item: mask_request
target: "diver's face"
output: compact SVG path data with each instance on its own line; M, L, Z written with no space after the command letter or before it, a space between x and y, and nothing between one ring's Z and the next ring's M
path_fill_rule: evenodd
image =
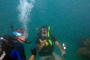
M21 39L18 41L21 42L26 41L25 40L26 38L25 33L24 31L24 35L23 35L17 38ZM22 40L23 41L21 41L21 40Z
M43 38L44 36L47 37L48 31L48 29L44 28L42 28L41 31Z

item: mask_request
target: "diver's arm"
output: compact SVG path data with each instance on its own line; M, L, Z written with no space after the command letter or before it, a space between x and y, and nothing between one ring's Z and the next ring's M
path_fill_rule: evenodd
M34 49L29 50L31 51L31 55L29 59L30 60L34 60L36 56L37 52L35 47Z
M57 41L55 41L55 43L61 51L64 56L65 52L62 47L60 43Z
M62 49L62 48L61 44L57 41L55 41L55 43L58 47L61 51Z
M31 55L29 59L30 60L34 60L35 56L36 55Z

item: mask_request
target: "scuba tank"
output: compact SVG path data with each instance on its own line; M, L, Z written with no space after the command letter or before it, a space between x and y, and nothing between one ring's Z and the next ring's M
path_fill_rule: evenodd
M4 50L3 52L3 47L2 49L3 45L2 47L3 41L7 41L2 37L0 37L0 60L2 60L5 56L6 54Z
M2 53L2 38L0 36L0 57Z

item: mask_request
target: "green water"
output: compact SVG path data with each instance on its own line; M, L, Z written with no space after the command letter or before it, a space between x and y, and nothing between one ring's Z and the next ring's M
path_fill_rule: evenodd
M37 35L36 30L36 28L40 28L41 26L46 25L51 27L51 33L56 37L59 42L60 43L62 44L63 42L67 43L66 57L63 59L68 60L82 60L84 59L80 58L75 55L75 52L79 49L77 49L79 45L78 39L79 40L83 38L90 38L90 0L76 0L78 1L74 0L35 0L34 6L31 11L29 16L29 20L27 24L28 31L29 37L28 36L29 41L33 41L31 42L35 43L35 39ZM14 26L14 28L23 28L22 23L19 21L18 16L19 18L19 13L17 7L19 4L19 0L0 0L0 33L1 35L10 34L12 35L11 29L9 28L10 24L13 24ZM30 45L28 44L24 44L27 58L28 59L31 53L30 52ZM56 53L57 53L61 55L61 53L57 47L57 45L55 49ZM39 58L38 54L35 60L37 60ZM85 59L84 60L88 60L86 59ZM57 52L58 51L60 52Z

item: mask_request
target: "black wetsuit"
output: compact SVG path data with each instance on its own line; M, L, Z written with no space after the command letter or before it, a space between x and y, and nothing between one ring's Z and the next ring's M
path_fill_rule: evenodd
M24 47L20 42L16 41L14 41L14 44L15 48L13 49L16 49L19 53L20 56L22 60L26 60L25 52Z
M47 47L46 45L39 51L39 55L42 56L52 55L52 54L54 50L54 45L52 44L51 46L49 42L48 42L49 43ZM48 39L47 37L47 41L50 40L51 40L53 44L56 40L56 38L55 37L51 35ZM40 43L39 39L43 40L44 39L40 36L38 37L37 37L36 41L36 45L39 44L40 44Z
M9 35L8 37L6 36L3 38L7 40L5 41L6 40L1 40L2 44L1 42L1 47L2 53L0 54L0 58L3 54L4 51L5 53L6 54L2 60L13 60L10 56L11 50L12 52L13 47L10 46L11 44L13 46L13 41L11 40L12 38L11 39ZM9 40L8 41L8 39L9 39Z
M13 49L16 49L18 52L21 58L21 60L26 60L25 51L24 50L24 46L19 42L18 41L18 40L13 37L12 37L5 38L8 40L8 42L4 42L3 45L3 49L6 53L6 54L3 60L17 60L17 56L16 59L12 59L10 56L10 52L11 53Z

